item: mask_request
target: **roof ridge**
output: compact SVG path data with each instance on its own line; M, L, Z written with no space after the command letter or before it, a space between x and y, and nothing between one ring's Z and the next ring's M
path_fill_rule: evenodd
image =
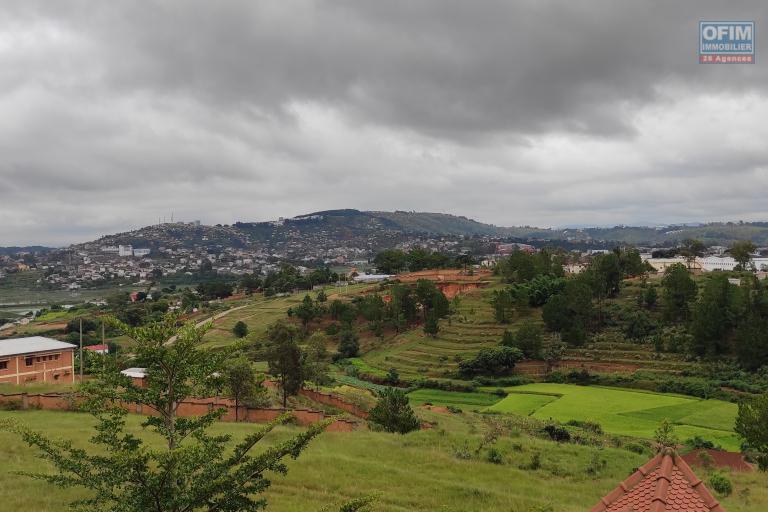
M626 501L622 506L617 503L623 498L636 501L632 505L644 504L649 512L665 512L668 504L671 499L676 508L680 498L679 485L672 486L676 468L692 491L701 498L708 512L726 512L707 488L703 481L697 477L691 468L679 454L672 448L663 448L652 458L623 481L619 485L606 495L592 508L590 512L626 512L632 508L624 508ZM647 482L640 489L640 493L631 494L643 481ZM695 505L695 511L701 511L701 503L697 501ZM671 488L675 489L674 494L670 496ZM622 507L616 509L614 505Z

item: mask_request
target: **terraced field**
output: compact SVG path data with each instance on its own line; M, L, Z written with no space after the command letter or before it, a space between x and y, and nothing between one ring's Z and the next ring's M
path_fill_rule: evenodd
M507 397L486 409L490 411L528 415L545 420L551 418L564 422L571 420L594 421L600 423L606 432L642 438L651 439L660 422L667 419L675 424L677 433L681 441L697 435L721 445L725 449L739 451L740 443L733 429L737 408L736 404L717 400L704 400L672 394L653 393L626 389L546 383L538 383L505 389L510 393Z
M451 377L461 360L471 358L482 348L498 345L506 328L515 327L502 325L494 322L488 298L493 289L485 289L472 292L463 296L457 314L451 319L441 320L439 334L434 338L424 334L420 326L397 336L383 347L368 353L363 358L369 365L382 369L396 368L401 375L407 378L420 377L444 378Z

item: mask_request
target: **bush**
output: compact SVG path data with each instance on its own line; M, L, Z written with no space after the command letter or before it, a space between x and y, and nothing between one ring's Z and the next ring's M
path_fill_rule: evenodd
M569 420L565 425L572 426L582 428L590 431L596 434L603 434L604 432L600 424L596 422L588 421L573 420Z
M643 445L635 443L627 443L624 447L626 450L642 455L646 452L646 448Z
M718 447L712 442L701 437L697 435L692 438L687 439L684 444L694 449L714 449Z
M561 426L554 424L549 424L543 427L542 431L548 435L551 440L559 442L566 442L571 440L571 436L567 429Z
M446 408L448 411L454 414L460 414L463 412L462 409L452 405L447 405Z
M420 423L409 403L407 396L402 391L392 388L386 388L381 394L379 400L374 408L370 412L369 421L382 427L385 431L395 433L405 434L420 428Z
M234 326L232 330L233 334L238 338L245 338L248 334L248 327L246 323L242 321L238 321Z
M523 358L523 354L519 349L511 347L499 346L500 347L487 348L481 349L476 356L472 359L465 361L459 362L459 372L465 376L472 376L480 374L493 375L503 375L511 372L517 362Z
M12 400L10 401L0 402L0 410L11 411L17 411L23 409L23 405L22 401L18 400Z
M732 493L732 484L730 480L724 475L720 473L714 473L709 479L708 483L710 488L714 490L718 494L723 497L728 496Z
M338 323L330 323L325 329L325 333L330 336L333 336L339 333L340 329L340 327Z
M529 463L522 466L521 465L521 469L530 470L537 470L541 468L541 455L537 452L533 454Z
M488 450L487 457L487 461L494 464L503 464L503 456L499 450L493 447Z

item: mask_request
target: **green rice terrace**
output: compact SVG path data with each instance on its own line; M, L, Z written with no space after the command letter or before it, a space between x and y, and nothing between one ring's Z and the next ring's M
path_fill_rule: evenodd
M702 400L685 396L606 387L548 383L537 383L504 388L505 396L491 388L481 388L480 392L468 393L423 389L410 392L409 397L412 403L451 406L474 411L527 416L542 420L554 420L564 423L574 420L598 423L604 431L613 434L652 440L656 428L665 418L676 425L676 431L681 441L698 436L711 441L730 451L739 451L740 443L733 430L737 408L735 404L719 400Z

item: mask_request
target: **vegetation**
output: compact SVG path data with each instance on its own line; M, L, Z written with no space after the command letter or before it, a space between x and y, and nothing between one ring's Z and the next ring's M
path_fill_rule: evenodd
M56 473L34 472L30 476L63 488L77 487L86 489L90 493L73 504L83 510L105 510L173 512L200 510L256 510L265 508L266 502L258 496L271 484L263 475L266 470L286 470L283 459L288 456L296 457L325 427L324 423L312 426L305 432L258 455L252 455L251 451L261 439L278 425L287 421L288 417L283 417L247 436L232 449L232 455L227 455L228 436L211 435L207 431L222 414L220 409L196 418L177 417L178 404L198 392L211 389L211 376L222 369L224 353L215 354L199 348L204 331L188 325L177 328L175 317L169 316L161 323L138 329L119 323L114 324L135 339L136 358L147 368L147 387L137 387L111 364L105 365L97 380L85 386L86 406L97 420L92 442L100 451L73 448L71 444L54 441L43 434L7 421L3 427L16 433L56 469ZM140 438L127 431L127 413L120 403L140 403L150 408L158 414L145 418L141 425L162 439L162 448L150 447Z
M369 420L383 429L388 432L403 434L419 429L420 423L409 403L405 393L395 388L387 388L381 392L378 402L369 414Z

